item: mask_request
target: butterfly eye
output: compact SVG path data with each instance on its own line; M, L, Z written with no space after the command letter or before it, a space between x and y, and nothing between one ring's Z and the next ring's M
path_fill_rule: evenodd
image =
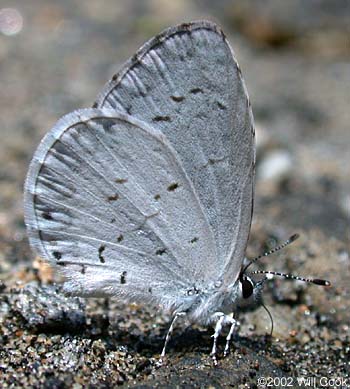
M243 279L241 282L242 286L242 292L243 298L249 298L253 293L253 285L251 281L247 279Z

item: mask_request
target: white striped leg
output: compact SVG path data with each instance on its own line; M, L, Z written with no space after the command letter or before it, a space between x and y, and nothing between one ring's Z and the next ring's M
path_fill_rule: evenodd
M230 319L231 326L228 334L226 338L226 343L223 355L224 355L225 358L229 353L230 349L230 343L234 330L236 326L239 326L239 322L234 319L235 318L230 318L231 320Z
M163 360L163 359L165 356L166 348L172 334L174 327L174 325L177 320L180 316L183 316L187 313L183 312L179 312L175 314L168 331L166 336L163 348L159 362L161 365Z
M210 355L211 355L213 362L214 366L217 366L217 356L216 358L217 350L217 340L221 332L225 318L225 317L224 313L218 312L214 315L219 318L218 319L215 326L215 330L213 336L212 334L213 340L213 345L212 350Z

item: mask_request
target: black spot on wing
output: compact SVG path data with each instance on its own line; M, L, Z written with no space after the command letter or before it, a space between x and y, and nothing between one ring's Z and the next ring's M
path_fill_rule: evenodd
M127 271L123 271L120 277L120 284L126 284L126 279Z
M183 96L177 96L171 95L173 96L170 96L173 101L176 102L181 102L186 98Z
M189 296L199 294L201 291L197 288L195 286L192 288L187 290L186 294Z
M180 29L186 30L190 31L192 26L192 24L190 23L183 23L182 25L181 23Z
M194 243L198 241L200 239L197 237L195 237L191 239L190 242L191 243L193 244Z
M173 183L169 185L167 189L169 192L175 191L179 186L179 184L177 183Z
M48 231L44 231L40 229L38 231L39 236L42 241L53 242L51 241L56 241L57 239L56 235L51 233Z
M52 254L57 261L59 261L62 257L62 253L58 251L53 251Z
M105 263L105 259L102 254L104 251L106 247L104 246L106 245L101 245L98 250L98 256L101 263Z
M165 121L166 122L170 122L171 120L172 119L168 116L155 116L152 120L152 121L157 122Z
M204 93L204 91L200 88L194 88L190 90L190 93L193 94Z
M161 198L160 194L156 194L154 197L155 200L159 200Z
M166 253L167 250L164 248L163 249L159 249L156 251L156 255L159 255L160 256Z
M107 199L109 202L118 200L119 199L119 195L117 193L115 194L110 196L109 195Z
M124 237L122 234L120 234L117 239L118 243L119 242L123 241Z
M125 184L128 180L125 178L118 178L114 180L116 181L115 182L119 184Z
M136 64L140 63L140 59L138 53L137 53L133 55L131 61L135 64Z
M46 211L42 212L42 217L46 220L53 220L53 218L50 212L51 211Z
M252 125L250 129L251 129L251 133L253 138L255 137L255 129L253 125Z
M218 101L217 102L217 107L218 105L219 109L224 110L228 109L227 108L225 105Z

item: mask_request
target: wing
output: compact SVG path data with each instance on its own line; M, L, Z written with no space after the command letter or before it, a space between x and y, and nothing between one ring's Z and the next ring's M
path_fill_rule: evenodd
M186 172L193 183L210 225L214 231L217 253L213 278L226 279L225 284L236 281L244 256L250 229L253 204L253 183L255 158L253 117L246 88L238 65L231 49L222 31L213 23L200 21L168 29L146 43L106 85L96 101L95 106L113 108L130 114L156 126L164 133L177 152ZM206 255L199 265L203 274L215 259Z
M216 257L214 236L194 189L173 149L163 134L140 121L107 109L89 109L73 112L62 118L43 140L35 154L29 170L25 186L25 218L31 244L39 254L63 271L67 279L66 290L78 295L107 295L120 296L127 300L150 300L167 305L179 297L179 289L184 291L193 285L193 280L208 276L200 271L199 263L205 256Z

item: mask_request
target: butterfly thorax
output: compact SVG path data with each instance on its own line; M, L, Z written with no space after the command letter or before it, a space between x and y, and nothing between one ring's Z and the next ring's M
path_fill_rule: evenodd
M193 287L185 291L187 297L180 302L182 303L176 306L175 312L186 312L188 320L193 323L204 325L209 325L216 321L218 312L227 315L233 313L235 314L244 311L253 310L259 306L261 302L261 293L262 285L254 282L250 279L249 280L252 284L252 293L248 296L243 292L242 283L239 278L235 283L229 286L224 286L218 287L212 286L205 288Z

